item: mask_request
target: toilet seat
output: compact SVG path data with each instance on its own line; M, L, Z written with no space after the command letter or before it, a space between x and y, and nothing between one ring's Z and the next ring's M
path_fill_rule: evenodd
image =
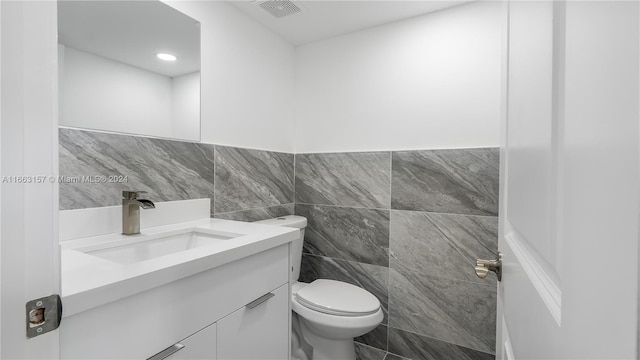
M376 312L372 314L358 315L353 314L347 315L335 315L321 312L308 307L300 303L296 294L302 289L311 284L296 282L292 285L291 304L292 310L297 314L301 323L305 323L306 328L311 330L313 333L318 334L327 339L339 340L352 339L365 333L373 329L380 324L384 317L383 310L381 305ZM342 359L349 357L334 357Z
M325 279L318 279L300 289L293 294L300 305L312 310L327 314L339 316L353 317L364 316L374 314L380 310L380 303L378 299L369 292L359 287L343 282Z

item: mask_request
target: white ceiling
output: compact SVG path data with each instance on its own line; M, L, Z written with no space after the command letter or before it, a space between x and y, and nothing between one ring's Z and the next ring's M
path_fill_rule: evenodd
M200 28L197 21L167 5L157 1L93 1L58 1L58 39L59 43L90 53L171 77L192 73L200 70ZM174 62L165 62L154 57L157 52L168 52L177 56L178 60Z
M300 45L380 25L436 11L474 1L474 0L457 1L409 0L359 0L353 1L331 0L304 0L292 1L297 5L301 5L301 12L280 18L276 18L258 6L259 1L249 0L233 0L228 2L244 13L262 24L294 45Z

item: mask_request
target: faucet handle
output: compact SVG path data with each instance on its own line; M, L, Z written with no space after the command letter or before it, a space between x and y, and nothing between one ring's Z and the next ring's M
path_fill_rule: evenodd
M148 193L145 191L123 191L122 194L125 199L129 200L133 200L138 199L138 197L142 194Z

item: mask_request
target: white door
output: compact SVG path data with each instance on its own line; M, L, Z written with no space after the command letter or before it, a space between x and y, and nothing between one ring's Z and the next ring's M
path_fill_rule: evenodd
M503 255L503 277L498 290L498 318L497 359L637 359L638 325L638 282L639 90L639 10L637 1L513 1L508 4L508 49L504 51L509 63L505 80L505 110L501 159L501 229L499 247Z
M0 1L0 82L0 177L2 181L0 187L0 359L58 359L58 333L54 331L26 340L26 315L25 306L27 301L59 293L59 256L57 244L57 185L48 178L57 174L57 87L56 52L56 1Z

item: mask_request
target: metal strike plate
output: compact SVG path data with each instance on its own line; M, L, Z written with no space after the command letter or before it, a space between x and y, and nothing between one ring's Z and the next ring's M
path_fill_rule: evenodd
M60 296L55 294L50 296L33 300L26 303L26 332L27 338L32 338L54 330L59 327L62 315L62 304Z

